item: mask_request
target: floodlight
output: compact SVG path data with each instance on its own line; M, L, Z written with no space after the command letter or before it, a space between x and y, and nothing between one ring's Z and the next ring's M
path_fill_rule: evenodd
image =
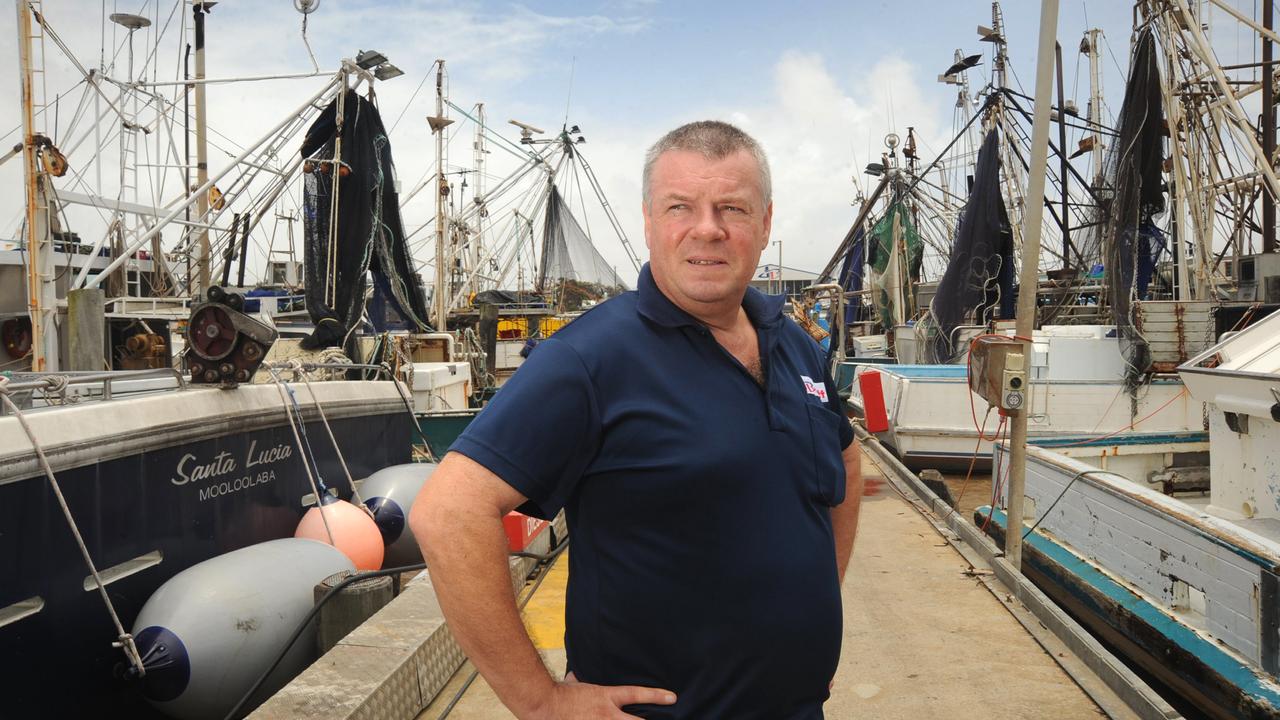
M358 67L365 70L370 70L389 61L382 53L372 50L365 51L361 50L356 56L355 61Z
M378 80L383 81L398 77L405 73L396 66L389 62L385 62L375 68L374 75Z

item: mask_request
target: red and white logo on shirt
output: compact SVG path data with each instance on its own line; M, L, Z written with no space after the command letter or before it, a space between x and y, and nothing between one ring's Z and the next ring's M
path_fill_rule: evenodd
M818 398L824 403L828 401L827 389L824 382L815 382L810 377L801 375L801 379L807 393Z

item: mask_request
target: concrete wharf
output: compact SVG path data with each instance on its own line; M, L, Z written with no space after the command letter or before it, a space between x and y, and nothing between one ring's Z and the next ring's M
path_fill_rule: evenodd
M844 586L844 632L841 661L825 711L827 718L1153 718L1175 718L1180 716L1024 580L1013 577L995 547L956 530L960 519L877 444L864 437L864 473L874 490L864 498L858 539ZM403 718L407 720L486 720L512 717L451 641L425 574L409 585L405 592L254 713L252 718ZM526 627L553 674L564 674L563 607L567 570L567 552L543 569L540 583L522 582L532 568L530 559L512 559L514 586L523 595L532 592L523 611Z

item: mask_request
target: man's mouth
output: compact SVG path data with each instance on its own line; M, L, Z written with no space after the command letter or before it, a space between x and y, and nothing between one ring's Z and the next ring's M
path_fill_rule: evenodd
M727 264L724 261L708 259L690 259L686 262L698 266L710 266Z

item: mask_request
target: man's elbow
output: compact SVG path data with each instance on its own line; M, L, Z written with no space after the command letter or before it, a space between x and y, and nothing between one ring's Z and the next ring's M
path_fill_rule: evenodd
M444 506L447 498L437 491L433 490L432 483L428 482L423 488L414 502L409 515L409 527L418 543L424 559L430 564L433 556L441 550L442 540L450 534L447 527L450 514Z

